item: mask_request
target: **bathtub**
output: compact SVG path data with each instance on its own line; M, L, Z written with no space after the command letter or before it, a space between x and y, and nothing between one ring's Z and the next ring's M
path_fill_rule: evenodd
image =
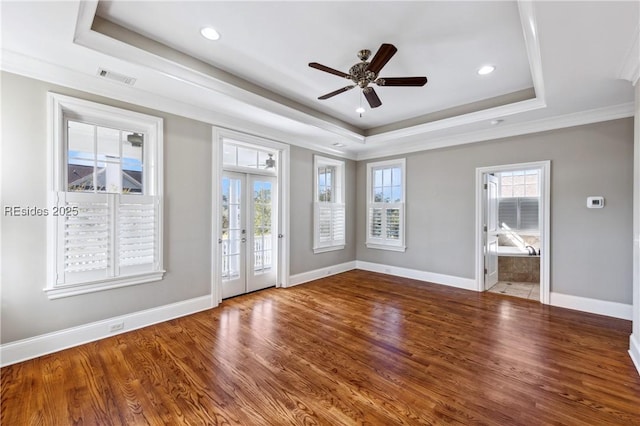
M500 258L501 256L508 257L540 257L537 255L529 255L529 251L523 248L512 246L498 246L498 250L497 253Z

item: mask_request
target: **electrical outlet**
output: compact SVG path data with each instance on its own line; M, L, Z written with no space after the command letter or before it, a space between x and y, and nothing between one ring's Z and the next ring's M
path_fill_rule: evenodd
M109 332L113 332L121 330L124 328L124 322L117 322L119 323L114 323L109 325Z

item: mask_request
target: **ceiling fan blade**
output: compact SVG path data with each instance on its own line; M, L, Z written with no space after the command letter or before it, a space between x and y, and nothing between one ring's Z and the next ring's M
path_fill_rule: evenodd
M352 77L348 74L343 72L326 66L318 63L317 62L313 62L308 64L310 67L329 73L342 77L350 79Z
M317 98L320 100L324 100L330 98L334 96L352 89L356 86L354 85L349 85L351 86L346 86L340 89L336 90L332 92L319 97Z
M371 61L366 69L376 74L381 70L397 51L397 48L391 44L384 43L380 47Z
M368 102L371 107L372 108L376 108L382 105L382 103L375 91L372 87L366 87L363 89L363 93Z
M427 77L391 77L389 78L379 78L374 82L380 86L424 86L427 82Z

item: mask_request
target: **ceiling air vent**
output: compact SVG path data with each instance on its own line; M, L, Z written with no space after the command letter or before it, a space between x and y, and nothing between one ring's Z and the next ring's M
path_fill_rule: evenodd
M133 86L137 80L135 78L103 69L99 67L98 72L98 76L102 77L128 85Z

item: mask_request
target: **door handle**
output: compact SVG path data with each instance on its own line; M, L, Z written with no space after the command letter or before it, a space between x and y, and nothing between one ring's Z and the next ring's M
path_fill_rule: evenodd
M246 238L244 236L241 240L242 243L245 243L246 242Z

